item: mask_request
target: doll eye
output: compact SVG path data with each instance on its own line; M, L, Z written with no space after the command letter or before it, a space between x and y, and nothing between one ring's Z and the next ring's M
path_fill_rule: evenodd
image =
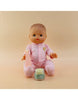
M41 37L44 35L40 34L40 38Z
M35 35L37 34L33 34L33 37L37 36Z

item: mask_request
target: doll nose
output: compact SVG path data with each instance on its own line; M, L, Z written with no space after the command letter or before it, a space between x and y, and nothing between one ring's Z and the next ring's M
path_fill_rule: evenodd
M39 35L37 35L36 38L39 39Z

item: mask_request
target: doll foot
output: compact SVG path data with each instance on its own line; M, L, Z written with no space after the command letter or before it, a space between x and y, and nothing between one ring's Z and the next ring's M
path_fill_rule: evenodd
M28 66L25 71L25 74L27 78L31 78L33 76L34 70L32 67Z
M27 78L32 78L32 76L28 76L26 75Z
M48 73L48 76L54 76L54 73Z
M54 70L53 70L49 68L47 68L46 72L48 75L49 76L54 76Z

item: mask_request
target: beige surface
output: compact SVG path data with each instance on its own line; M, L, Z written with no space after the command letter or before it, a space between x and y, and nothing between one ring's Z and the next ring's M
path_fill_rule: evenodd
M0 88L31 88L51 88L49 89L56 88L78 88L78 12L0 12ZM23 62L20 61L26 46L30 42L28 38L28 34L30 25L31 25L39 22L45 25L47 29L47 33L48 37L46 41L47 44L58 54L58 58L57 60L53 60L55 64L55 76L53 77L49 77L47 75L44 81L35 81L32 77L31 79L27 79L24 75L23 70Z

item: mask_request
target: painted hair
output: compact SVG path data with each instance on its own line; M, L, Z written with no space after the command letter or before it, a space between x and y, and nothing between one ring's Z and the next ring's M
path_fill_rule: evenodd
M34 24L30 27L30 31L32 31L34 33L46 33L46 29L44 25L39 23L35 24Z

